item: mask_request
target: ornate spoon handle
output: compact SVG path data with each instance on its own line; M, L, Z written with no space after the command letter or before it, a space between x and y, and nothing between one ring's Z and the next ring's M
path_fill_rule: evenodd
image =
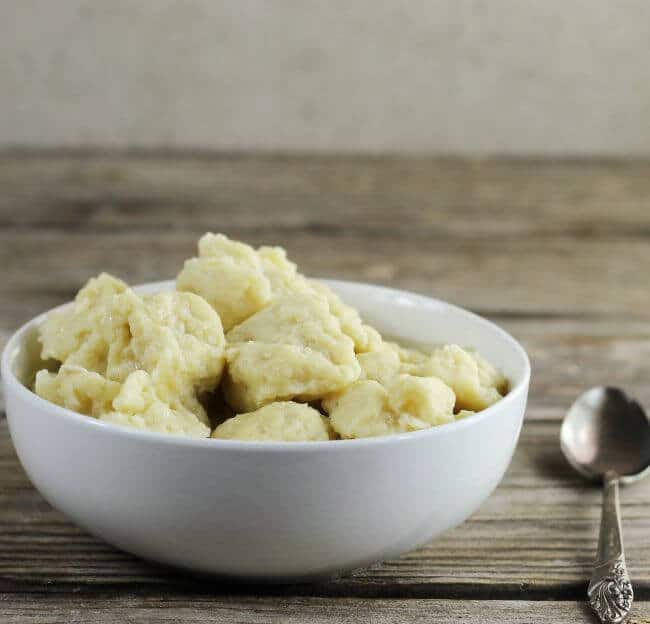
M617 624L624 621L628 615L633 599L633 592L625 563L620 516L618 475L608 471L604 480L603 503L597 557L588 589L588 594L591 605L603 624Z

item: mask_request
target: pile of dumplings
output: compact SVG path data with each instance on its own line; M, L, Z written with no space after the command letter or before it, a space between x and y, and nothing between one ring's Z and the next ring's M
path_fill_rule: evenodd
M489 363L474 352L449 344L427 353L387 341L327 287L302 276L281 247L253 247L210 232L199 240L198 256L187 260L176 280L176 291L140 296L120 280L104 273L92 279L79 291L71 308L50 313L40 328L41 358L48 365L35 374L34 392L49 401L98 420L139 429L182 436L245 440L314 441L371 437L419 430L465 417L498 401L507 391L507 380Z

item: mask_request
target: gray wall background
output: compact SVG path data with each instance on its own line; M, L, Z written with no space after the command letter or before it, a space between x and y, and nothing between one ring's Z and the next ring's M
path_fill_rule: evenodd
M341 1L243 0L5 0L0 3L0 146L85 146L324 151L419 152L439 154L650 155L650 2L646 0L473 0L359 0Z

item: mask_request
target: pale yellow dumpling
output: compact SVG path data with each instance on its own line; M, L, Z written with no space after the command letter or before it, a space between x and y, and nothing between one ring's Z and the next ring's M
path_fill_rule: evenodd
M383 342L377 349L364 353L357 354L357 358L361 367L361 372L360 379L365 380L374 380L384 384L388 383L394 376L400 373L401 363L397 349L390 343Z
M287 258L286 251L280 247L274 247L262 246L257 252L259 258L260 258L262 270L265 276L269 281L271 288L272 298L276 298L293 294L313 294L314 291L310 282L301 274L297 272L297 266Z
M466 410L479 411L491 405L500 399L507 388L507 382L496 370L484 360L456 345L446 345L437 349L425 360L412 364L404 364L403 370L413 375L438 377L451 387L456 395L456 410Z
M148 375L157 399L174 409L187 410L207 426L209 419L196 394L213 390L219 383L225 362L224 351L225 339L219 316L207 302L193 293L170 292L140 297L120 281L104 274L92 280L81 290L71 311L56 314L45 321L41 337L43 357L57 355L62 363L59 373L38 372L35 392L57 403L95 417L100 417L114 410L109 402L99 403L89 392L100 392L101 380L112 389L112 397L133 373L144 370Z
M485 359L477 352L473 350L468 350L468 352L477 363L479 379L482 386L487 387L494 387L502 396L506 394L508 390L508 382L504 376L499 371L499 370Z
M331 313L339 320L342 331L352 339L354 343L356 352L366 352L379 345L381 338L378 332L371 327L363 323L358 312L353 308L345 304L329 287L322 283L310 279L309 283L316 292L327 300Z
M124 282L102 272L98 277L90 279L77 295L71 309L63 311L56 311L49 314L40 328L39 339L42 345L41 355L44 360L53 359L82 367L103 374L105 370L109 344L102 330L102 325L108 315L107 308L116 295L127 290L127 286Z
M104 368L104 375L113 380L123 382L133 372L143 367L133 349L133 334L129 321L134 312L142 308L144 301L129 288L125 291L117 295L105 305L105 315L103 321L95 330L109 345Z
M226 352L227 370L224 382L224 393L227 400L236 410L244 412L253 410L267 403L296 398L303 400L319 399L326 394L340 390L358 378L360 370L351 339L342 332L338 321L330 312L325 300L307 295L293 295L279 298L227 334L228 347Z
M260 441L284 441L288 442L309 441L325 441L330 439L332 432L327 419L316 410L307 405L294 402L274 402L255 411L238 415L227 420L216 428L212 434L212 438Z
M219 383L225 360L224 356L225 338L218 315L203 299L191 293L168 292L145 297L142 305L135 309L128 319L132 337L132 349L140 368L150 373L159 393L168 400L186 391L208 391L214 389Z
M176 280L177 289L194 293L204 298L219 314L224 330L228 330L258 311L271 300L271 285L263 270L261 261L256 251L248 245L228 239L225 235L207 233L199 241L199 256L186 261Z
M392 378L386 386L390 408L393 413L398 415L399 425L407 430L414 430L448 423L454 420L453 412L456 398L452 389L442 381L434 377L418 377L405 374L401 374Z
M405 347L393 342L387 342L391 347L395 349L399 356L401 362L406 365L411 364L416 364L425 362L429 358L430 354L418 349L410 347Z
M78 366L65 364L55 373L44 370L38 371L36 375L34 390L41 397L63 407L85 415L96 417L111 410L113 400L120 390L122 384L107 379L101 375Z
M209 427L192 412L184 407L179 401L172 405L162 400L158 394L151 378L145 371L136 371L129 376L112 403L112 411L100 415L99 419L111 423L154 432L187 436L192 437L207 437L211 434Z
M287 258L286 251L280 247L260 247L257 253L262 263L263 270L271 285L272 297L277 298L287 295L300 294L324 297L328 304L331 314L338 318L343 333L349 336L353 341L357 352L367 351L380 343L381 339L377 331L363 323L357 311L344 303L328 286L314 280L308 279L298 272L296 265Z
M454 392L439 379L397 375L385 386L374 380L358 381L347 388L323 401L323 407L329 415L332 428L343 438L359 438L379 436L418 430L453 421L453 410L455 399Z

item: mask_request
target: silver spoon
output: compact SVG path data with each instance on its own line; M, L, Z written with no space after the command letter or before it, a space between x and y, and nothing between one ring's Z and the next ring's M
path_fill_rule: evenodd
M569 462L578 472L589 479L602 481L604 487L602 512L597 556L588 589L590 604L604 624L623 623L629 612L633 599L633 591L626 568L621 528L618 483L626 484L641 478L649 472L650 462L650 424L641 406L619 389L608 387L596 387L582 394L570 408L562 424L560 438L562 451Z

